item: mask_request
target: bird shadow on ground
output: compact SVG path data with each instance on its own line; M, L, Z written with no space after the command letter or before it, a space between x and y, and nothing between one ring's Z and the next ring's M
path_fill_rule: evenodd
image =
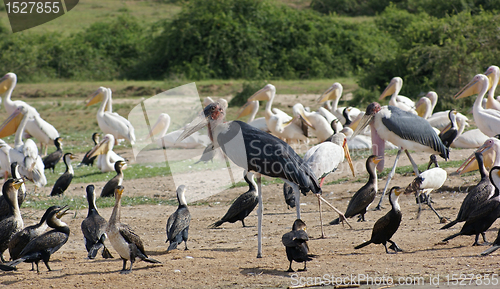
M440 251L454 249L458 249L466 247L470 247L468 246L463 245L452 247L445 247L443 245L445 245L446 244L441 244L437 243L439 244L435 244L435 246L442 246L444 247L420 249L412 251L408 251L406 250L403 252L407 254L412 254L420 252L421 252Z
M75 174L74 179L78 179L85 178L90 176L104 174L100 171L98 172L94 172L86 174L76 176Z
M236 252L240 251L240 248L214 248L210 249L200 249L200 251L207 251L224 252Z
M146 251L146 254L149 256L158 256L167 254L167 249L166 249L162 251Z
M286 270L280 270L267 268L255 267L253 268L239 268L241 269L240 273L247 276L250 275L263 275L261 274L269 275L287 277L290 275L290 272L286 272Z

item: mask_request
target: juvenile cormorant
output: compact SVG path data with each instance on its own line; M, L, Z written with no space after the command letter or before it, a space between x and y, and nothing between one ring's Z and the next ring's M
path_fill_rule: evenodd
M298 271L307 271L306 264L307 261L311 261L315 255L309 254L309 248L307 242L309 240L308 235L306 231L306 224L300 219L298 219L293 222L292 230L282 236L282 242L286 249L287 257L290 263L287 272L295 272L292 268L292 261L300 262L304 262L304 268Z
M239 196L232 204L225 215L221 219L210 226L210 228L215 228L221 225L226 222L233 223L237 221L241 221L244 228L245 226L244 220L254 209L258 203L258 196L256 188L256 184L254 178L254 173L250 172L245 174L244 178L247 183L249 187L248 191ZM250 176L250 178L247 177Z
M114 194L115 190L117 187L122 185L124 176L123 171L125 168L126 170L127 164L123 161L120 160L116 162L115 163L114 167L117 174L111 179L106 183L101 192L101 197L112 197Z
M54 172L55 166L56 166L62 157L63 156L62 145L62 139L61 137L57 137L54 141L54 145L56 146L56 151L53 152L44 158L43 157L44 168L47 169L52 169L53 174Z
M50 195L55 196L63 194L67 189L71 183L72 180L74 175L73 166L72 168L71 161L72 159L76 159L72 153L66 153L63 159L66 166L66 170L65 171L57 180L54 185Z
M476 235L473 246L484 245L490 245L485 239L483 233L491 227L491 226L500 215L500 193L498 187L500 184L500 166L495 166L490 171L490 175L489 175L491 183L495 186L495 192L489 199L480 205L470 214L462 228L461 231L444 239L443 242L447 241L461 235ZM479 235L482 234L484 242L483 244L478 243Z
M388 213L379 219L378 219L373 228L372 233L371 239L355 247L355 249L359 249L364 247L370 244L383 244L387 253L389 253L386 243L388 242L392 244L389 248L395 251L395 253L402 251L397 245L391 238L398 229L402 218L402 213L398 201L399 196L404 190L398 187L392 187L390 193L389 198L392 208Z
M88 252L88 259L94 259L99 249L103 246L102 257L105 258L113 258L113 257L106 247L104 243L106 236L105 232L106 228L107 222L103 217L99 215L95 203L95 189L94 185L88 185L86 189L88 205L89 205L87 217L82 221L81 225L81 229L84 236L85 246Z
M9 204L6 200L3 195L0 195L0 220L2 220L10 215L10 208ZM18 191L18 198L17 196L19 208L22 204L23 203L25 198L26 198L26 188L24 182L23 182L19 188ZM11 165L12 179L16 179L20 178L20 173L19 175L18 167L19 167L17 162L12 162Z
M18 199L18 190L22 183L23 183L23 179L9 179L3 184L2 191L3 195L9 206L10 212L7 217L0 221L0 258L2 262L5 262L3 255L4 251L8 248L8 246L10 239L14 234L23 229L24 225L19 208Z
M143 244L139 236L133 232L129 226L120 222L121 208L121 200L124 188L123 186L118 186L115 191L115 205L111 216L106 228L106 233L112 246L119 254L123 261L123 267L120 273L123 274L131 273L133 264L136 258L139 258L144 261L151 263L159 263L161 262L148 257L145 252ZM126 270L126 263L128 259L130 262L130 266L129 270Z
M97 157L97 156L90 157L90 153L92 150L92 149L88 151L87 152L78 166L79 167L83 165L90 166L88 165L93 166L94 162ZM93 133L92 135L92 139L94 143L94 147L95 145L96 147L99 142L99 133Z
M183 240L185 243L185 250L188 250L187 245L188 233L191 217L190 213L187 207L187 203L185 197L186 186L181 185L176 189L177 197L179 205L177 209L173 214L168 217L166 229L167 237L166 242L170 242L167 252L171 250L176 249L178 244L181 244Z
M417 203L419 206L417 217L417 219L419 218L422 210L421 204L423 203L428 205L431 209L437 216L441 223L446 223L448 219L439 215L439 214L432 206L432 202L430 198L430 193L434 190L441 188L447 178L447 172L443 169L438 166L436 155L431 155L427 170L423 172L410 183L405 190L405 194L414 193L416 198ZM436 168L429 169L432 164L435 164Z
M15 260L19 258L22 251L30 241L44 233L48 227L47 220L51 212L58 211L62 208L58 206L51 206L46 210L41 219L39 223L26 227L22 230L16 233L11 239L8 246L10 256L11 260ZM34 263L32 263L32 271L34 271Z
M477 161L481 178L477 185L475 187L471 188L469 192L462 202L460 209L457 215L456 219L442 227L441 230L449 228L460 222L466 221L470 214L480 205L490 198L490 197L494 192L495 188L491 183L488 174L488 172L484 166L483 157L482 152L475 152L475 157ZM483 240L485 236L483 232Z
M352 197L344 214L346 218L350 218L355 216L359 214L358 222L364 222L365 220L364 216L368 208L371 204L375 198L378 188L377 175L375 170L376 166L382 159L382 157L371 155L366 162L366 168L369 174L369 178L368 182L355 193ZM340 219L338 218L330 222L331 225L339 224Z
M39 261L42 260L50 272L52 270L49 265L49 261L52 254L59 250L68 240L70 232L68 225L60 220L62 216L68 213L68 209L61 208L50 212L47 221L48 226L53 229L35 238L29 242L21 252L19 258L6 264L0 265L0 269L6 271L17 270L16 266L21 262L36 263L37 271L39 274Z

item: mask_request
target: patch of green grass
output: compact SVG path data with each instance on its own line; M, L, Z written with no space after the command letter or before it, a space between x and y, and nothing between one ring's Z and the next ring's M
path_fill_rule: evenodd
M349 181L350 180L349 177L344 177L346 178L342 178L326 183L326 185L331 185L344 183Z

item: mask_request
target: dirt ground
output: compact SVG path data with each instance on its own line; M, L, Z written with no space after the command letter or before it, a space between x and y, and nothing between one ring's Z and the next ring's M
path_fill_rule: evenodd
M374 278L370 287L381 287L380 283L418 282L430 286L431 279L443 286L459 277L463 284L476 283L462 279L470 274L484 278L488 274L498 274L499 253L486 257L477 256L486 247L471 247L474 237L464 236L458 237L445 244L439 244L442 239L460 230L461 225L442 231L438 219L430 209L425 208L420 218L416 219L417 206L413 195L402 195L399 200L403 213L403 222L392 239L405 251L391 255L386 254L382 245L373 245L354 251L355 246L369 239L374 222L391 208L386 198L383 211L369 211L366 216L368 222L358 223L353 219L349 220L353 228L325 225L326 239L320 239L319 217L316 198L310 195L302 198L302 219L306 222L310 237L309 246L316 258L307 264L308 272L287 273L288 263L280 236L289 231L296 217L294 209L288 209L283 200L281 184L264 185L263 258L257 258L257 219L255 210L246 220L247 228L242 228L241 223L225 224L219 229L206 228L225 214L231 200L248 189L244 187L230 189L208 198L200 205L189 207L192 217L189 234L188 251L184 251L184 246L167 254L165 227L168 216L176 210L176 206L144 206L122 207L121 221L130 225L142 238L148 255L162 262L157 265L141 262L136 263L132 274L126 275L119 274L122 264L116 252L110 248L115 259L105 260L99 255L95 260L87 259L80 225L87 213L83 209L63 219L71 229L70 240L51 259L51 267L56 271L48 272L42 263L40 275L30 271L30 264L22 263L15 272L0 272L0 284L15 288L60 288L64 287L101 288L111 287L124 288L265 287L283 287L341 281L336 277ZM441 215L454 219L468 187L478 181L478 175L463 177L450 175L441 192L433 192L434 206ZM175 193L173 184L166 178L125 180L126 194L153 196L161 193L173 198ZM364 183L350 181L360 178L365 181L368 173L359 171L358 176L340 184L324 185L324 197L343 212L351 196ZM25 219L25 225L35 223L43 212L22 208ZM397 175L390 185L405 186L411 182L412 176ZM465 159L473 150L456 150L452 152L452 159ZM486 234L490 241L495 240L500 224L498 220ZM347 170L328 176L326 183L350 175ZM323 215L326 222L336 217L335 213L326 207ZM71 189L68 194L84 195L83 186L79 185ZM101 215L107 220L111 214L112 208L99 209ZM418 163L426 162L426 155L416 154L415 158ZM400 161L400 165L409 165L408 160L404 156ZM379 181L379 193L385 184L385 178ZM304 265L293 263L295 271ZM394 161L393 156L388 158L386 166ZM98 192L104 184L97 183ZM358 279L343 280L356 283ZM448 168L448 174L456 169Z

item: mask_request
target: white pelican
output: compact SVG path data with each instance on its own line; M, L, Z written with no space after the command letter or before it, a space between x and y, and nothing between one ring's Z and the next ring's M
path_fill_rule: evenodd
M339 132L343 127L339 119L333 114L325 108L320 106L316 112L317 113L324 117L334 131L334 133Z
M110 90L104 87L100 87L91 97L90 101L86 105L87 107L101 101L101 105L98 110L97 114L97 118L99 126L102 131L107 134L112 134L116 142L119 139L124 139L128 140L132 144L134 144L136 139L135 136L134 129L130 122L126 119L113 112L105 111L108 102L110 97Z
M13 73L8 73L0 79L0 95L5 95L4 106L8 114L13 114L17 107L24 106L29 112L29 118L25 129L28 134L36 139L40 142L43 155L46 155L48 146L53 144L55 138L59 137L58 131L50 124L41 118L37 110L23 101L18 100L12 101L11 98L12 93L17 83L17 76Z
M484 97L489 87L489 82L488 77L482 74L477 74L472 81L467 84L455 97L455 99L458 99L469 96L474 94L478 94L474 103L473 110L473 114L475 122L478 128L486 135L490 137L500 134L500 111L493 109L484 109L481 104Z
M486 108L489 109L495 109L500 111L500 103L499 101L495 99L495 91L500 79L500 70L498 66L493 65L489 67L488 68L484 74L484 75L488 76L490 89L489 88L486 104Z
M317 100L318 103L326 103L329 108L331 112L341 123L343 125L347 122L343 114L344 107L338 107L338 103L341 97L342 97L343 87L340 83L336 82L332 84L332 86L325 91L321 95ZM348 112L351 119L356 119L360 113L360 109L354 108ZM327 103L330 101L332 102L331 106Z
M491 168L495 166L500 166L500 140L496 138L490 138L485 141L483 145L475 151L482 153L484 161L485 168L489 170ZM457 170L458 173L461 174L479 169L475 154L474 152Z
M125 161L122 157L118 155L112 150L115 142L114 136L111 134L106 134L102 140L88 153L89 157L97 156L97 166L102 172L106 172L115 171L114 166L115 162L120 160Z
M389 105L397 107L405 111L408 111L414 114L418 114L415 110L415 104L412 100L407 97L400 95L399 94L403 84L403 79L399 77L395 77L391 79L389 84L382 93L378 100L383 100L386 96L391 95L391 98L389 102Z
M0 175L4 175L4 180L7 180L10 173L10 161L9 152L12 148L4 141L0 139Z
M21 106L15 110L3 124L0 128L0 137L4 137L10 135L15 131L15 147L9 150L9 156L11 163L16 162L19 164L19 171L20 175L35 183L35 187L41 187L47 185L47 180L44 173L44 165L42 160L38 153L38 149L33 140L29 139L24 143L23 142L22 137L27 123L30 116L30 111L23 106Z
M477 148L481 146L489 137L487 136L478 129L473 129L459 135L451 145L451 147L458 148Z
M377 207L379 208L390 181L394 174L400 154L404 149L411 162L416 175L419 176L418 167L409 154L408 150L422 151L432 154L438 154L445 159L449 159L449 151L439 138L437 134L426 120L416 115L393 106L387 106L381 107L379 103L374 102L369 105L364 116L353 135L355 136L369 124L371 127L373 155L384 156L385 140L389 141L400 148L397 154L394 165L389 175L381 198ZM383 160L376 166L380 172L383 168Z
M271 84L267 84L265 87L258 91L247 100L250 101L258 100L267 101L265 109L265 117L268 128L270 132L279 137L288 141L294 140L308 142L308 140L299 124L293 121L293 118L292 118L280 110L275 109L271 110L272 105L276 92L275 86Z
M431 126L436 128L439 130L443 129L445 127L449 124L449 114L450 110L447 110L443 111L437 112L431 115L427 120ZM461 119L465 122L465 126L469 126L468 122L467 124L468 119L467 117L459 112L458 111L456 117L458 123Z
M165 113L161 113L158 118L157 122L153 126L151 129L151 133L147 136L150 137L155 136L158 146L162 148L173 147L183 148L190 149L206 147L211 141L207 135L202 135L197 132L188 137L181 142L176 143L176 141L183 131L183 129L176 130L167 134L168 129L170 125L171 119L169 115Z
M293 111L294 117L298 117L298 118L302 117L306 119L311 125L312 130L319 142L322 142L334 134L333 130L330 123L318 112L307 112L304 107L301 103L298 103L293 106Z
M247 123L259 129L264 131L269 132L266 121L265 117L262 117L255 119L256 114L258 113L259 107L259 101L255 100L256 101L248 101L242 108L236 119L238 119L247 115L250 115L247 121Z

